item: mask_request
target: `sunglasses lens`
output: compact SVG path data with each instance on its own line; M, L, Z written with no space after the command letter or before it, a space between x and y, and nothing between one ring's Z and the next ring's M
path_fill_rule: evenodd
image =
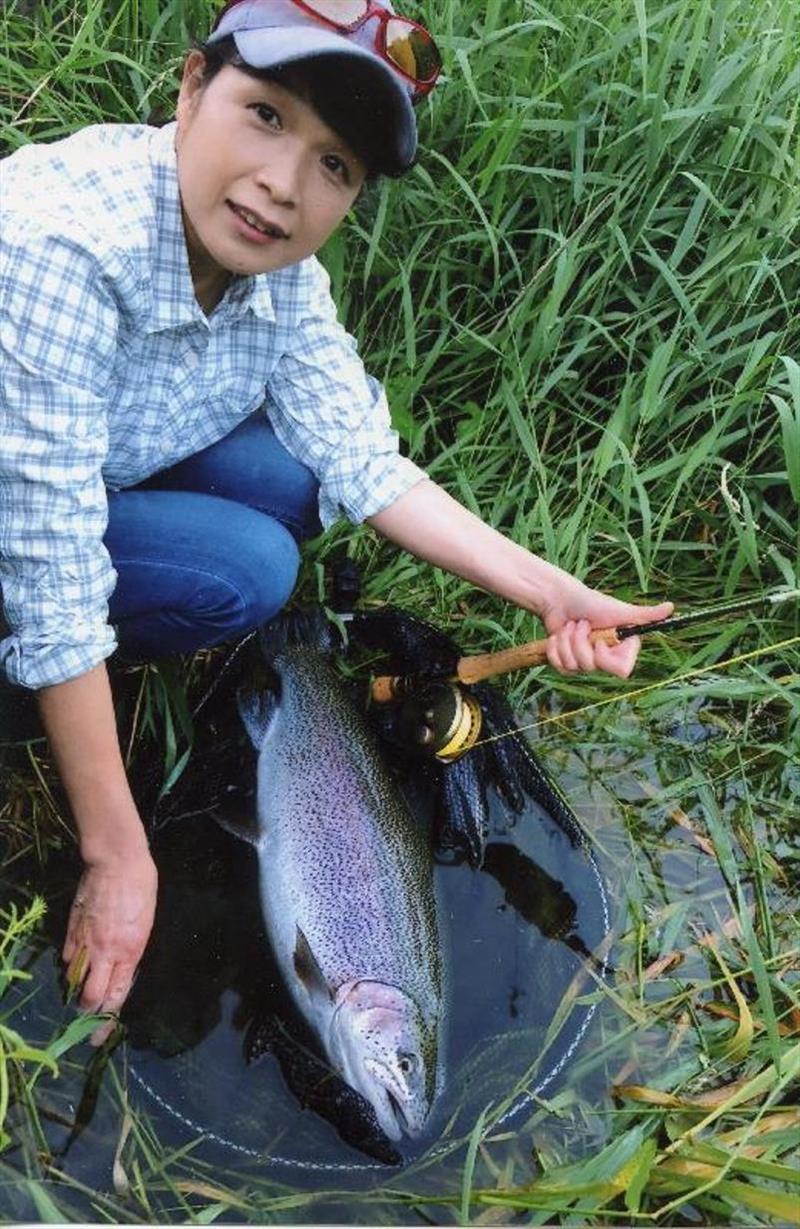
M407 76L422 84L432 81L441 69L441 58L435 43L426 31L403 20L391 18L386 24L386 54Z
M368 10L368 0L304 0L304 7L332 24L341 28L346 28L363 18Z

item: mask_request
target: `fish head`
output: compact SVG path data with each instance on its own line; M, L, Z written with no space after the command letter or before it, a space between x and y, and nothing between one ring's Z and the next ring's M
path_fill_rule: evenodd
M403 1134L413 1137L420 1133L428 1117L436 1084L437 1047L435 1030L427 1023L418 1005L397 987L374 981L360 981L340 987L330 1029L328 1051L346 1081L371 1104L381 1129L389 1139L399 1140Z

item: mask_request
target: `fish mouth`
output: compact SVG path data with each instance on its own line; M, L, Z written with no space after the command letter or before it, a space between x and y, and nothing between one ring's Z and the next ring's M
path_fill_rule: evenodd
M382 983L366 981L341 987L337 993L339 1000L329 1024L328 1054L348 1085L366 1099L373 1111L379 1128L389 1140L399 1141L404 1135L413 1138L420 1134L427 1121L431 1105L421 1077L422 1059L417 1059L411 1078L406 1067L395 1070L398 1058L408 1059L407 1049L416 1056L416 1046L408 1039L407 997L395 987Z
M372 1077L370 1094L368 1096L363 1088L361 1090L373 1108L381 1130L393 1141L399 1141L403 1136L414 1138L421 1134L428 1117L429 1106L416 1106L407 1102L389 1073L367 1060L365 1066L367 1074Z
M403 1137L413 1138L420 1134L422 1122L416 1124L411 1121L402 1102L391 1088L384 1084L374 1089L371 1095L366 1098L374 1111L379 1128L388 1139L398 1143ZM362 1095L366 1095L361 1089Z
M403 1106L390 1088L386 1090L389 1108L394 1117L398 1131L398 1139L404 1134L410 1137L418 1134L418 1129L412 1128Z

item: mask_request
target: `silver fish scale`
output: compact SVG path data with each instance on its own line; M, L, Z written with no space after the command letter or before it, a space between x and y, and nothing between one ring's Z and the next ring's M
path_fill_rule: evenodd
M334 989L347 981L369 979L396 986L415 1000L429 1024L434 1025L440 1007L441 975L431 856L427 841L382 762L370 732L328 665L316 653L294 649L281 652L273 664L281 680L281 698L259 757L259 822L261 830L261 878L264 911L283 967L290 968L299 926L328 984Z

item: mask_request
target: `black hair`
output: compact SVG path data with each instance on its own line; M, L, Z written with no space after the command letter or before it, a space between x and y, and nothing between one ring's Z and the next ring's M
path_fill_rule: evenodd
M324 123L340 137L367 167L367 180L374 180L380 175L396 177L403 173L387 155L386 132L394 125L394 117L387 96L363 83L363 79L346 76L353 67L352 57L333 55L315 57L312 68L306 60L265 69L251 67L239 53L232 35L217 42L195 44L205 60L202 76L203 85L207 85L224 67L230 65L257 79L276 82L308 103Z

